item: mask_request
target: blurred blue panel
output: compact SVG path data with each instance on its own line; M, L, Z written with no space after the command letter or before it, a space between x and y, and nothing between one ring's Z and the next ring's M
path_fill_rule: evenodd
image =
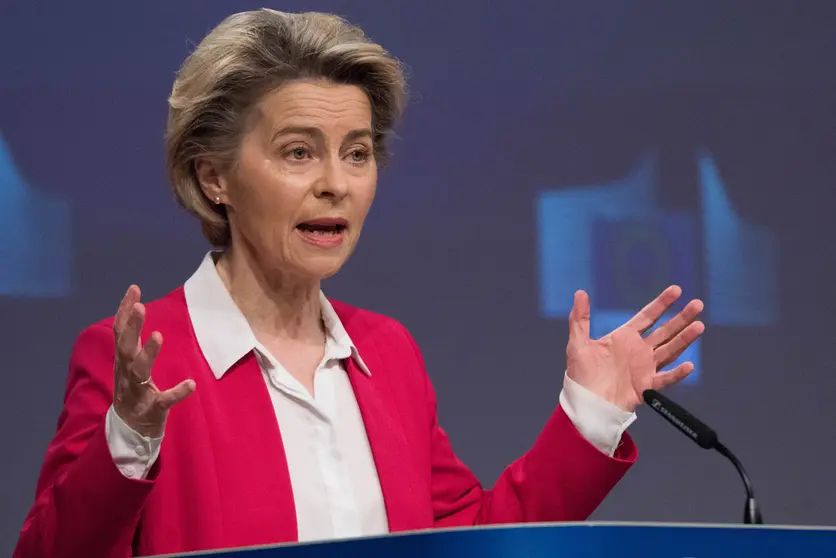
M597 300L594 273L593 227L596 221L629 219L637 221L654 215L655 205L655 180L656 156L651 154L644 158L632 173L623 179L614 183L571 187L559 190L544 192L538 200L538 215L540 267L541 282L540 286L541 310L546 317L566 317L570 311L575 290L581 288L589 291L594 309Z
M15 166L9 149L0 135L0 192L3 202L0 206L0 254L3 264L0 268L0 295L9 295L23 297L59 297L69 294L71 273L70 210L66 201L34 189L27 184Z
M724 325L760 326L773 324L777 319L777 300L776 253L772 234L762 227L747 223L739 218L727 197L724 185L712 157L704 152L699 158L702 195L707 293L707 306L711 322Z

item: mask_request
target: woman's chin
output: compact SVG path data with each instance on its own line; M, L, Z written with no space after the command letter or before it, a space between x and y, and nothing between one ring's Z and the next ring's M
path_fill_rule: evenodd
M345 256L341 254L339 255L335 254L333 255L323 255L315 257L308 257L298 262L297 268L303 275L311 278L326 279L336 274L342 267L346 260Z
M338 273L342 266L342 265L319 271L316 275L319 279L324 280L330 278Z

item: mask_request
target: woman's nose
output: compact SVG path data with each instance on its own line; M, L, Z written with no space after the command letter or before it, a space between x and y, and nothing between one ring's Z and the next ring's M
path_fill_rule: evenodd
M341 162L337 161L336 163L327 163L323 175L316 185L315 193L317 197L334 199L338 200L343 198L348 194L349 188L349 183L347 175L345 171L342 167Z

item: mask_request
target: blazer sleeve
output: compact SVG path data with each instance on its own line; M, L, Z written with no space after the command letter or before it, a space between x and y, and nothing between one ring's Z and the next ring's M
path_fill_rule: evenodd
M637 447L626 432L613 457L604 454L587 441L578 431L560 406L556 408L530 450L505 469L492 489L483 489L475 475L456 457L446 434L438 423L435 392L424 370L427 401L431 432L431 475L434 522L437 527L506 523L586 520L637 459ZM413 347L423 370L423 359L417 346L410 335Z
M49 445L37 485L35 502L24 523L14 554L15 558L31 558L48 556L54 558L86 556L131 557L134 533L145 501L153 486L159 464L152 469L147 480L128 479L117 468L112 459L105 437L105 416L112 402L113 384L114 340L112 331L106 324L97 324L84 330L77 340L72 353L63 409L60 415L56 434Z

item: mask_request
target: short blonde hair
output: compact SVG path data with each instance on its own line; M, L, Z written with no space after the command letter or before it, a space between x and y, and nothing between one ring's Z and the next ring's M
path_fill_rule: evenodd
M370 41L361 29L334 15L318 13L285 13L268 9L232 14L211 31L185 60L176 77L170 97L166 137L167 172L178 202L201 221L204 235L214 246L225 247L231 239L225 206L213 204L204 194L196 175L197 158L207 157L223 165L234 165L248 112L265 94L290 81L298 79L323 78L332 82L357 85L367 94L371 105L375 155L381 165L387 159L386 140L402 112L405 99L405 80L402 65L379 45Z

